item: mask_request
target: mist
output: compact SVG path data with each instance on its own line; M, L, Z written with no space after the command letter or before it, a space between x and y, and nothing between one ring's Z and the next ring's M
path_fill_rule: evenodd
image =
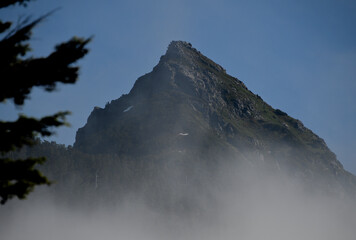
M198 180L190 181L194 176L187 176L187 172L179 168L166 168L161 177L165 178L164 198L153 198L155 203L148 201L151 197L150 193L155 193L153 185L144 185L138 190L132 191L113 204L102 196L100 201L88 204L84 199L78 204L60 201L45 187L38 189L26 201L12 200L0 208L0 239L9 240L29 239L40 240L74 239L78 240L111 239L157 239L241 239L245 240L260 239L333 239L354 239L355 233L356 211L354 199L334 194L329 194L317 189L311 190L303 180L284 173L260 169L243 167L239 164L230 162L217 168L213 177L202 165L194 164L194 171L203 171ZM71 194L70 188L66 194Z

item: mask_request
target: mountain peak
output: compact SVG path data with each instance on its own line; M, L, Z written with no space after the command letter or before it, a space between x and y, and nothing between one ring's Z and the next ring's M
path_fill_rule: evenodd
M186 65L191 67L199 65L203 65L214 68L217 72L226 72L224 68L219 65L205 56L199 51L197 49L193 48L191 43L184 41L172 41L169 45L167 49L166 54L161 57L161 62L172 62L181 65Z
M188 60L192 58L196 57L200 54L197 50L192 47L192 44L189 43L184 41L172 41L169 45L165 54L165 55L162 56L161 60L165 61L172 60L183 59Z
M171 41L171 42L168 47L168 50L166 51L170 51L176 49L181 49L183 48L192 49L192 44L188 42L184 41L180 41L180 40L178 41Z
M191 51L198 53L198 52L196 49L192 48L192 44L188 42L182 41L172 41L169 45L167 49L166 56L179 56L181 57L187 54Z
M300 122L278 109L274 109L260 97L249 91L240 80L227 74L223 68L192 47L190 43L182 41L172 41L169 45L167 51L153 71L138 78L129 94L123 96L106 105L104 109L94 109L84 127L78 130L74 147L84 152L104 154L117 154L124 157L145 159L149 158L165 160L170 159L190 159L190 161L210 161L216 163L225 159L258 166L262 164L277 171L283 169L310 181L326 176L330 180L329 185L348 184L356 186L356 178L348 174L321 138L308 129Z

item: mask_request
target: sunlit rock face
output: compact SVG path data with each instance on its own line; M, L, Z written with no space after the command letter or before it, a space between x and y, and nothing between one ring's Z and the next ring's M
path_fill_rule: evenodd
M271 107L259 96L248 90L244 83L226 73L225 69L202 54L188 43L181 41L172 41L168 47L166 54L161 57L159 62L151 72L137 79L130 93L110 102L104 109L94 108L85 126L77 131L74 149L93 154L114 154L119 157L136 161L171 162L183 162L187 167L199 163L204 163L212 172L222 164L229 162L250 168L263 168L273 172L282 172L299 179L317 188L321 187L342 195L345 191L354 193L356 182L355 177L346 171L336 157L328 148L325 142L300 122L282 111Z

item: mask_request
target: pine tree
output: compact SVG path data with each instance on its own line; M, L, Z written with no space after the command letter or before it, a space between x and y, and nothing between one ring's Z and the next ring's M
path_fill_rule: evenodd
M0 42L0 101L4 102L8 100L13 101L16 106L22 106L29 97L33 87L39 87L49 92L55 90L57 83L72 84L77 81L79 67L72 64L78 60L85 56L89 50L86 47L91 39L74 37L68 41L55 46L55 50L46 57L33 58L26 55L30 50L29 41L31 37L31 30L52 13L50 13L32 21L28 19L24 20L17 27L12 27L12 22L0 20L0 34L4 36ZM49 136L53 133L52 128L66 125L65 117L69 112L59 112L51 116L46 116L39 119L28 117L23 115L18 117L17 121L0 121L0 190L1 204L3 204L9 199L16 197L23 199L33 190L35 186L43 184L50 184L50 182L36 167L37 164L41 164L46 160L42 158L12 159L10 152L25 146L35 145L37 136ZM0 3L0 8L4 8L14 4L25 6L31 0L2 0Z

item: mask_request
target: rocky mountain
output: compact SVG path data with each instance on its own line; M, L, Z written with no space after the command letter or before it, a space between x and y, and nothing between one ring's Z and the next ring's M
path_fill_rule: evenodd
M355 193L356 185L356 177L346 171L322 139L304 126L301 121L294 119L284 112L270 106L259 96L253 93L238 79L227 74L225 69L202 54L188 43L181 41L173 41L152 71L137 79L130 93L108 103L103 109L96 106L88 118L86 125L77 131L74 149L89 154L113 154L133 161L170 162L184 162L191 166L198 162L203 163L213 171L221 162L233 162L253 168L263 167L273 172L283 172L300 179L317 187L323 186L329 191L342 192L346 191Z
M130 93L110 102L104 108L94 107L84 127L78 130L74 146L67 146L38 139L37 144L9 154L11 158L46 157L46 162L37 168L53 183L50 187L37 188L26 201L10 202L7 209L0 209L0 239L53 239L57 236L68 239L169 239L173 240L196 239L354 239L356 215L356 177L346 171L322 139L309 130L298 120L264 102L261 97L253 93L239 80L227 74L223 68L206 57L186 42L175 41L170 44L166 53L152 71L137 80Z

